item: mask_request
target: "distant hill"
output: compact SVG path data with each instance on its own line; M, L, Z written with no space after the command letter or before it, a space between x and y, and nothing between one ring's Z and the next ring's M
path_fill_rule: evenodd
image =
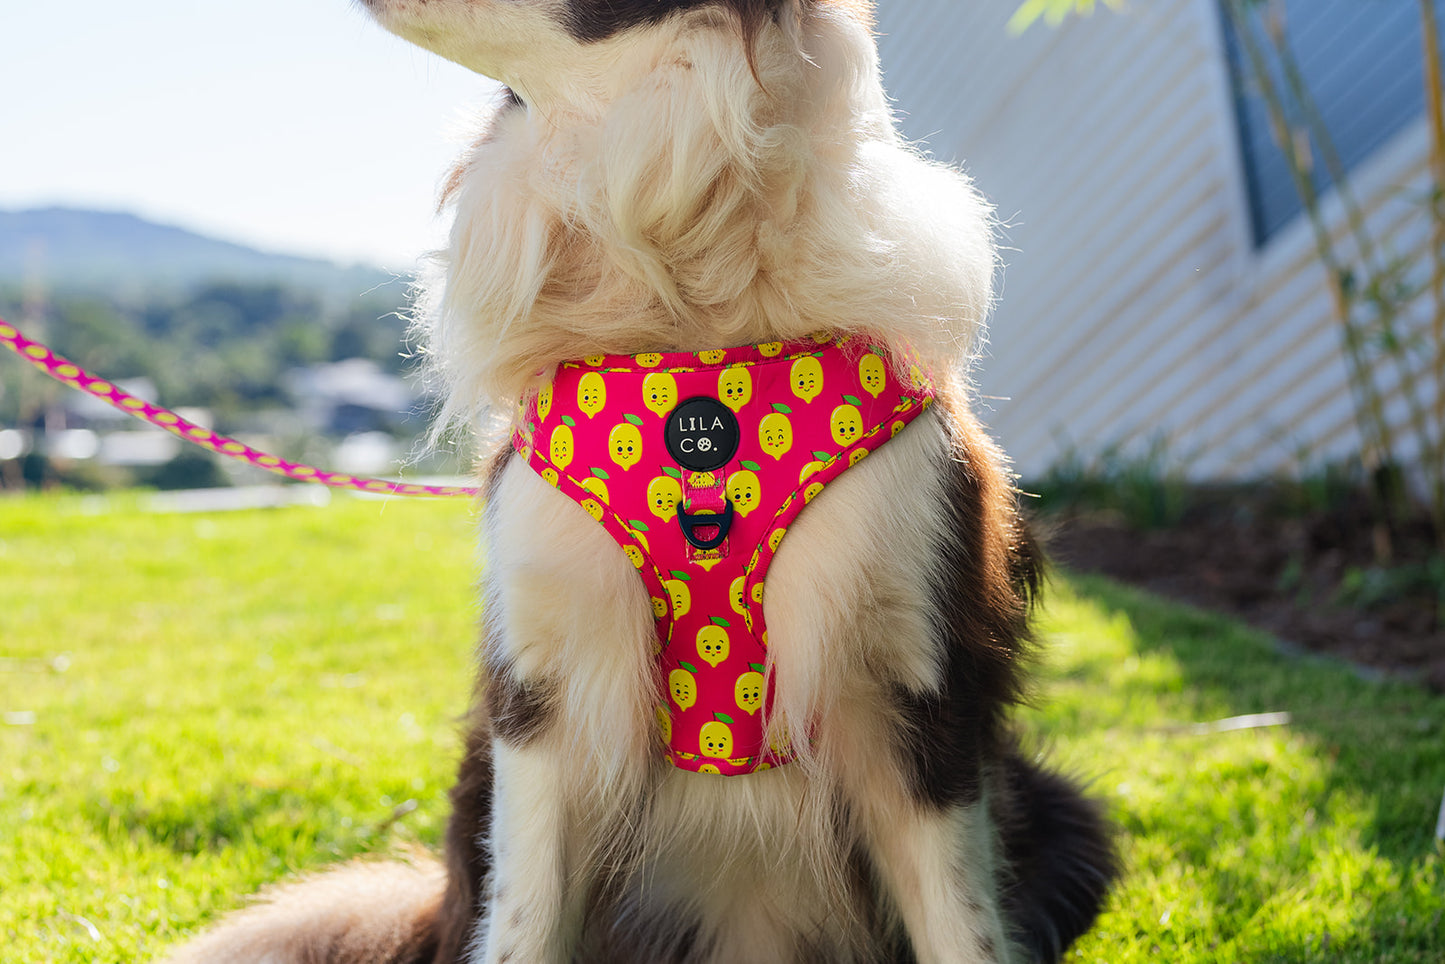
M131 292L164 287L181 287L209 281L282 282L331 293L351 295L392 278L392 274L366 266L344 266L323 260L269 253L122 213L52 207L17 211L0 210L0 283L14 284L35 276L52 290L116 286Z

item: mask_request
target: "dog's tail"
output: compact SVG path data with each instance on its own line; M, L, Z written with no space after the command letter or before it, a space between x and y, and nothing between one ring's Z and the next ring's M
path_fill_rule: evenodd
M445 875L440 863L420 856L409 862L371 862L359 861L312 878L273 889L258 904L229 916L216 928L182 948L167 961L172 964L428 964L435 959L439 941L439 918L443 903Z
M1006 805L998 809L1004 856L1011 870L1011 885L1004 895L1004 911L1017 940L1040 964L1054 964L1069 946L1092 926L1121 867L1109 824L1099 804L1085 796L1073 782L1014 753L1006 757L1002 773Z

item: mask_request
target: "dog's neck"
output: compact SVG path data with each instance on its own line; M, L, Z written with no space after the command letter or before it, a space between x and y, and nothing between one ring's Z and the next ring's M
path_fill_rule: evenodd
M682 21L662 49L652 40L638 52L650 68L595 113L545 116L527 108L504 110L462 164L451 199L457 214L441 274L422 310L429 350L447 384L447 414L465 418L484 406L504 407L536 386L536 374L579 356L702 349L800 338L814 331L865 332L891 347L909 345L936 372L959 367L970 356L990 298L992 253L987 209L964 179L924 161L903 145L891 126L871 36L855 18L817 7L802 24L802 51L779 29L759 37L753 73L736 34L720 23Z

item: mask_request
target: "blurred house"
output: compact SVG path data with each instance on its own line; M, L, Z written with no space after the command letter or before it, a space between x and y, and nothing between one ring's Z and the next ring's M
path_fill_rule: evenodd
M351 358L336 362L295 369L286 374L285 383L288 392L295 402L298 414L307 428L316 433L337 436L415 428L422 415L417 409L419 397L403 379L383 371L376 362L365 358Z
M1040 24L1013 38L1004 25L1022 0L881 0L878 13L882 60L905 132L941 159L963 163L1005 221L1003 285L977 384L992 408L985 417L1024 475L1039 473L1071 450L1087 456L1116 444L1143 446L1160 437L1194 476L1241 477L1344 458L1359 449L1340 335L1310 232L1259 103L1230 70L1235 47L1217 0L1135 0L1052 29ZM1291 42L1345 162L1370 225L1388 232L1395 252L1423 254L1429 238L1423 200L1428 194L1418 3L1412 0L1287 0ZM1343 220L1339 198L1329 191L1323 209L1332 224ZM1388 411L1397 425L1406 422L1405 407L1395 392Z

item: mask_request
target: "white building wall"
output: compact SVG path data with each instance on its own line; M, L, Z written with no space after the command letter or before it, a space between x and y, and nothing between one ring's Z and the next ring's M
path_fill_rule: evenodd
M987 420L1024 475L1039 473L1071 450L1087 456L1117 444L1145 446L1157 438L1197 476L1250 476L1344 457L1358 448L1340 340L1307 224L1301 217L1258 251L1253 248L1223 37L1215 0L1141 0L1051 29L1039 23L1020 37L1009 37L1004 25L1020 0L880 0L878 15L883 65L906 132L941 159L961 163L999 209L1006 263L987 356L976 373ZM1424 188L1425 137L1422 123L1401 133L1353 173L1372 221L1392 225L1406 250L1425 238L1420 208L1397 191L1402 183Z

